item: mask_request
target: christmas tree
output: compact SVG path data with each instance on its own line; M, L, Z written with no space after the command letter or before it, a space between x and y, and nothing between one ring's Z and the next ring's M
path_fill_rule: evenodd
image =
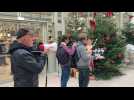
M129 22L128 22L125 27L123 31L121 32L125 35L127 44L131 44L134 45L134 24L133 24Z
M82 12L77 13L79 12L71 12L69 15L68 19L66 23L67 23L66 28L66 33L71 33L71 34L75 40L76 39L77 39L78 34L82 32L82 30L83 32L86 26L85 18L87 17L87 14Z
M85 32L93 39L94 43L96 39L97 40L95 45L93 49L94 49L95 53L93 54L98 53L106 58L102 60L96 60L95 63L95 67L94 74L95 74L97 79L109 79L113 77L114 76L122 75L119 65L121 64L124 57L125 44L125 40L122 36L122 35L117 34L118 28L117 30L116 25L114 22L112 18L112 14L111 11L109 15L109 13L106 13L106 16L98 15L100 14L93 13L93 18L89 19L87 18L90 17L85 14L83 17L83 14L80 18L77 13L73 14L73 16L76 15L78 16L75 18L71 16L70 21L69 19L67 26L68 24L68 31L72 32L72 35L76 37L77 37L78 34L80 34L80 32ZM100 52L103 50L105 52ZM90 28L89 26L90 24ZM83 20L80 20L81 19Z
M94 72L97 78L100 79L109 79L113 77L113 76L117 76L123 74L120 72L120 68L119 65L121 64L124 57L125 44L125 40L123 36L118 34L117 33L118 29L117 31L116 25L113 20L112 17L97 16L95 17L96 23L96 30L94 31L93 32L90 28L88 34L88 35L92 37L94 39L92 40L98 39L98 40L94 48L94 49L99 48L103 48L104 50L104 54L102 55L106 58L103 60L99 60L95 61L95 70Z

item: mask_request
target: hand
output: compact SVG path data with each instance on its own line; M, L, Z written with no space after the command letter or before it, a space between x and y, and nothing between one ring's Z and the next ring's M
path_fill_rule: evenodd
M102 60L100 59L104 59L106 58L102 56L98 56L96 57L97 61L98 59Z
M71 71L71 76L75 78L76 78L76 73L79 71L75 68L72 68Z
M70 69L75 72L79 71L75 68Z
M61 42L61 44L66 45L66 43L65 42Z
M92 73L93 69L92 66L91 68L90 66L89 69Z
M44 52L42 53L47 54L49 50L50 49L44 49Z
M73 43L73 46L76 47L77 45L77 43Z

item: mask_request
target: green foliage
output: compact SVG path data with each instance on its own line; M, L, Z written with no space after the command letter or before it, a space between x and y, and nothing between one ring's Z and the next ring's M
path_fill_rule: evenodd
M125 28L125 29L121 32L125 35L127 44L133 44L134 46L134 24L132 24L128 23Z
M125 40L122 36L118 35L117 36L117 31L118 31L115 24L113 22L111 18L107 17L103 17L97 16L96 19L96 28L95 32L93 32L90 30L88 30L88 35L94 39L94 41L97 37L98 41L95 47L95 48L99 48L100 47L105 48L107 49L104 54L105 58L104 60L100 60L95 62L96 64L95 68L95 72L94 72L98 80L99 79L103 79L105 80L110 79L115 76L122 75L122 73L121 73L119 68L121 67L117 67L122 63L123 57L125 44ZM104 39L107 37L108 37L108 39ZM118 56L119 54L119 58Z
M96 43L95 48L106 48L106 52L105 50L104 55L105 59L103 60L101 60L95 61L95 69L94 74L96 75L97 79L103 79L105 80L110 79L115 76L122 75L121 71L120 70L123 58L124 51L125 49L125 45L126 41L123 35L118 35L118 30L115 23L114 22L112 18L113 17L107 17L97 16L95 17L96 21L96 30L94 31L90 30L92 29L87 28L87 33L93 40L94 42L97 38L98 39L97 44ZM78 33L79 33L76 29L79 27L86 27L86 25L84 23L80 24L78 20L72 20L72 21L69 28L68 26L68 31L71 32L73 37L77 38ZM75 29L73 32L72 27L75 27ZM69 23L68 24L69 26Z

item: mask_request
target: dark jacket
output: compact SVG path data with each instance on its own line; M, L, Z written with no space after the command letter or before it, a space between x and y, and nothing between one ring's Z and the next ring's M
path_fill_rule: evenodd
M72 58L75 52L75 47L74 46L70 47L66 46L62 44L60 44L57 50L56 57L57 55L58 61L61 65L62 66L76 67L74 65L73 58Z
M21 44L16 41L11 45L9 52L11 55L11 67L14 78L14 86L17 87L37 87L38 85L38 74L43 70L45 62L44 57L40 55L41 56L35 57L32 53L32 48L28 48Z

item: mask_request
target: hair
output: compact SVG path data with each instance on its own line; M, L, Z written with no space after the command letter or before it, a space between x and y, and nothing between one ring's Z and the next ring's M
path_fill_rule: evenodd
M88 37L86 33L80 33L78 37L79 39L79 41L83 41L84 40Z
M87 36L87 39L93 40L93 38L89 36Z
M30 33L30 30L25 28L20 28L16 34L17 35L17 39L21 38L22 37L28 33L29 31Z
M64 41L68 39L69 38L65 35L63 35L61 39L61 42L66 42Z
M39 45L43 44L43 42L39 42Z
M50 39L53 37L51 36L47 37Z
M62 35L64 36L58 37L58 46L59 46L61 42L66 42L64 41L68 39L66 35Z

